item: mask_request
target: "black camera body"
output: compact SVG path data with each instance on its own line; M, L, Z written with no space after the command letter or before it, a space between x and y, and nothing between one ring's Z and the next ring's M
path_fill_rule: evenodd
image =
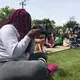
M41 34L46 34L46 31L42 29L40 31Z
M32 30L33 29L40 29L40 33L45 35L46 33L46 31L41 27L43 26L33 26Z

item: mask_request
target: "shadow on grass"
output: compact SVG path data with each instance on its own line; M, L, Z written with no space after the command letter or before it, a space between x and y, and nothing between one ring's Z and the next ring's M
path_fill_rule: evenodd
M67 72L62 68L59 68L56 72L58 75L63 77L67 76Z
M56 76L57 75L61 77L72 76L73 74L68 71L64 70L63 68L59 68L56 72Z
M49 80L56 80L52 77L50 77Z
M58 69L54 74L53 76L49 77L49 80L55 80L54 77L55 76L63 77L67 76L67 72L63 70L65 69L62 68L58 68Z

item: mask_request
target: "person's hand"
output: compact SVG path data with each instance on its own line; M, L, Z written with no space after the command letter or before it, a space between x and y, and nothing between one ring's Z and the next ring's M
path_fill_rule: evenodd
M30 30L27 34L30 38L34 38L39 36L40 35L40 31L42 30L39 29L34 29Z

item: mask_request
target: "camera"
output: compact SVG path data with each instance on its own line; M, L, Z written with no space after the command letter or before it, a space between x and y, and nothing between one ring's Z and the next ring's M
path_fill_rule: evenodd
M46 34L46 31L42 29L40 29L40 33L42 34Z
M42 34L46 34L46 31L41 27L43 26L38 25L37 26L33 26L32 30L33 29L40 29L40 33Z

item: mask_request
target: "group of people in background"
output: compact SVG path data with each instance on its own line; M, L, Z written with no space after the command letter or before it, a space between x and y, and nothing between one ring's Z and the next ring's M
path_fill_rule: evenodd
M62 38L58 35L55 36L53 33L49 35L46 39L45 46L49 48L53 48L58 45L62 45Z
M70 44L70 48L79 48L80 46L80 33L77 34L73 33L75 34L70 34L69 36Z
M53 32L55 33L49 34L45 39L45 35L41 35L44 36L44 37L39 38L41 37L39 37L35 39L35 44L36 48L35 46L36 51L40 51L44 52L46 50L44 49L45 47L50 48L56 48L54 47L58 46L71 47L72 45L72 41L71 43L72 39L75 39L76 35L74 37L74 33L72 37L72 34L65 34L64 36L60 36L62 35L57 32ZM78 37L78 39L79 39L79 38Z

